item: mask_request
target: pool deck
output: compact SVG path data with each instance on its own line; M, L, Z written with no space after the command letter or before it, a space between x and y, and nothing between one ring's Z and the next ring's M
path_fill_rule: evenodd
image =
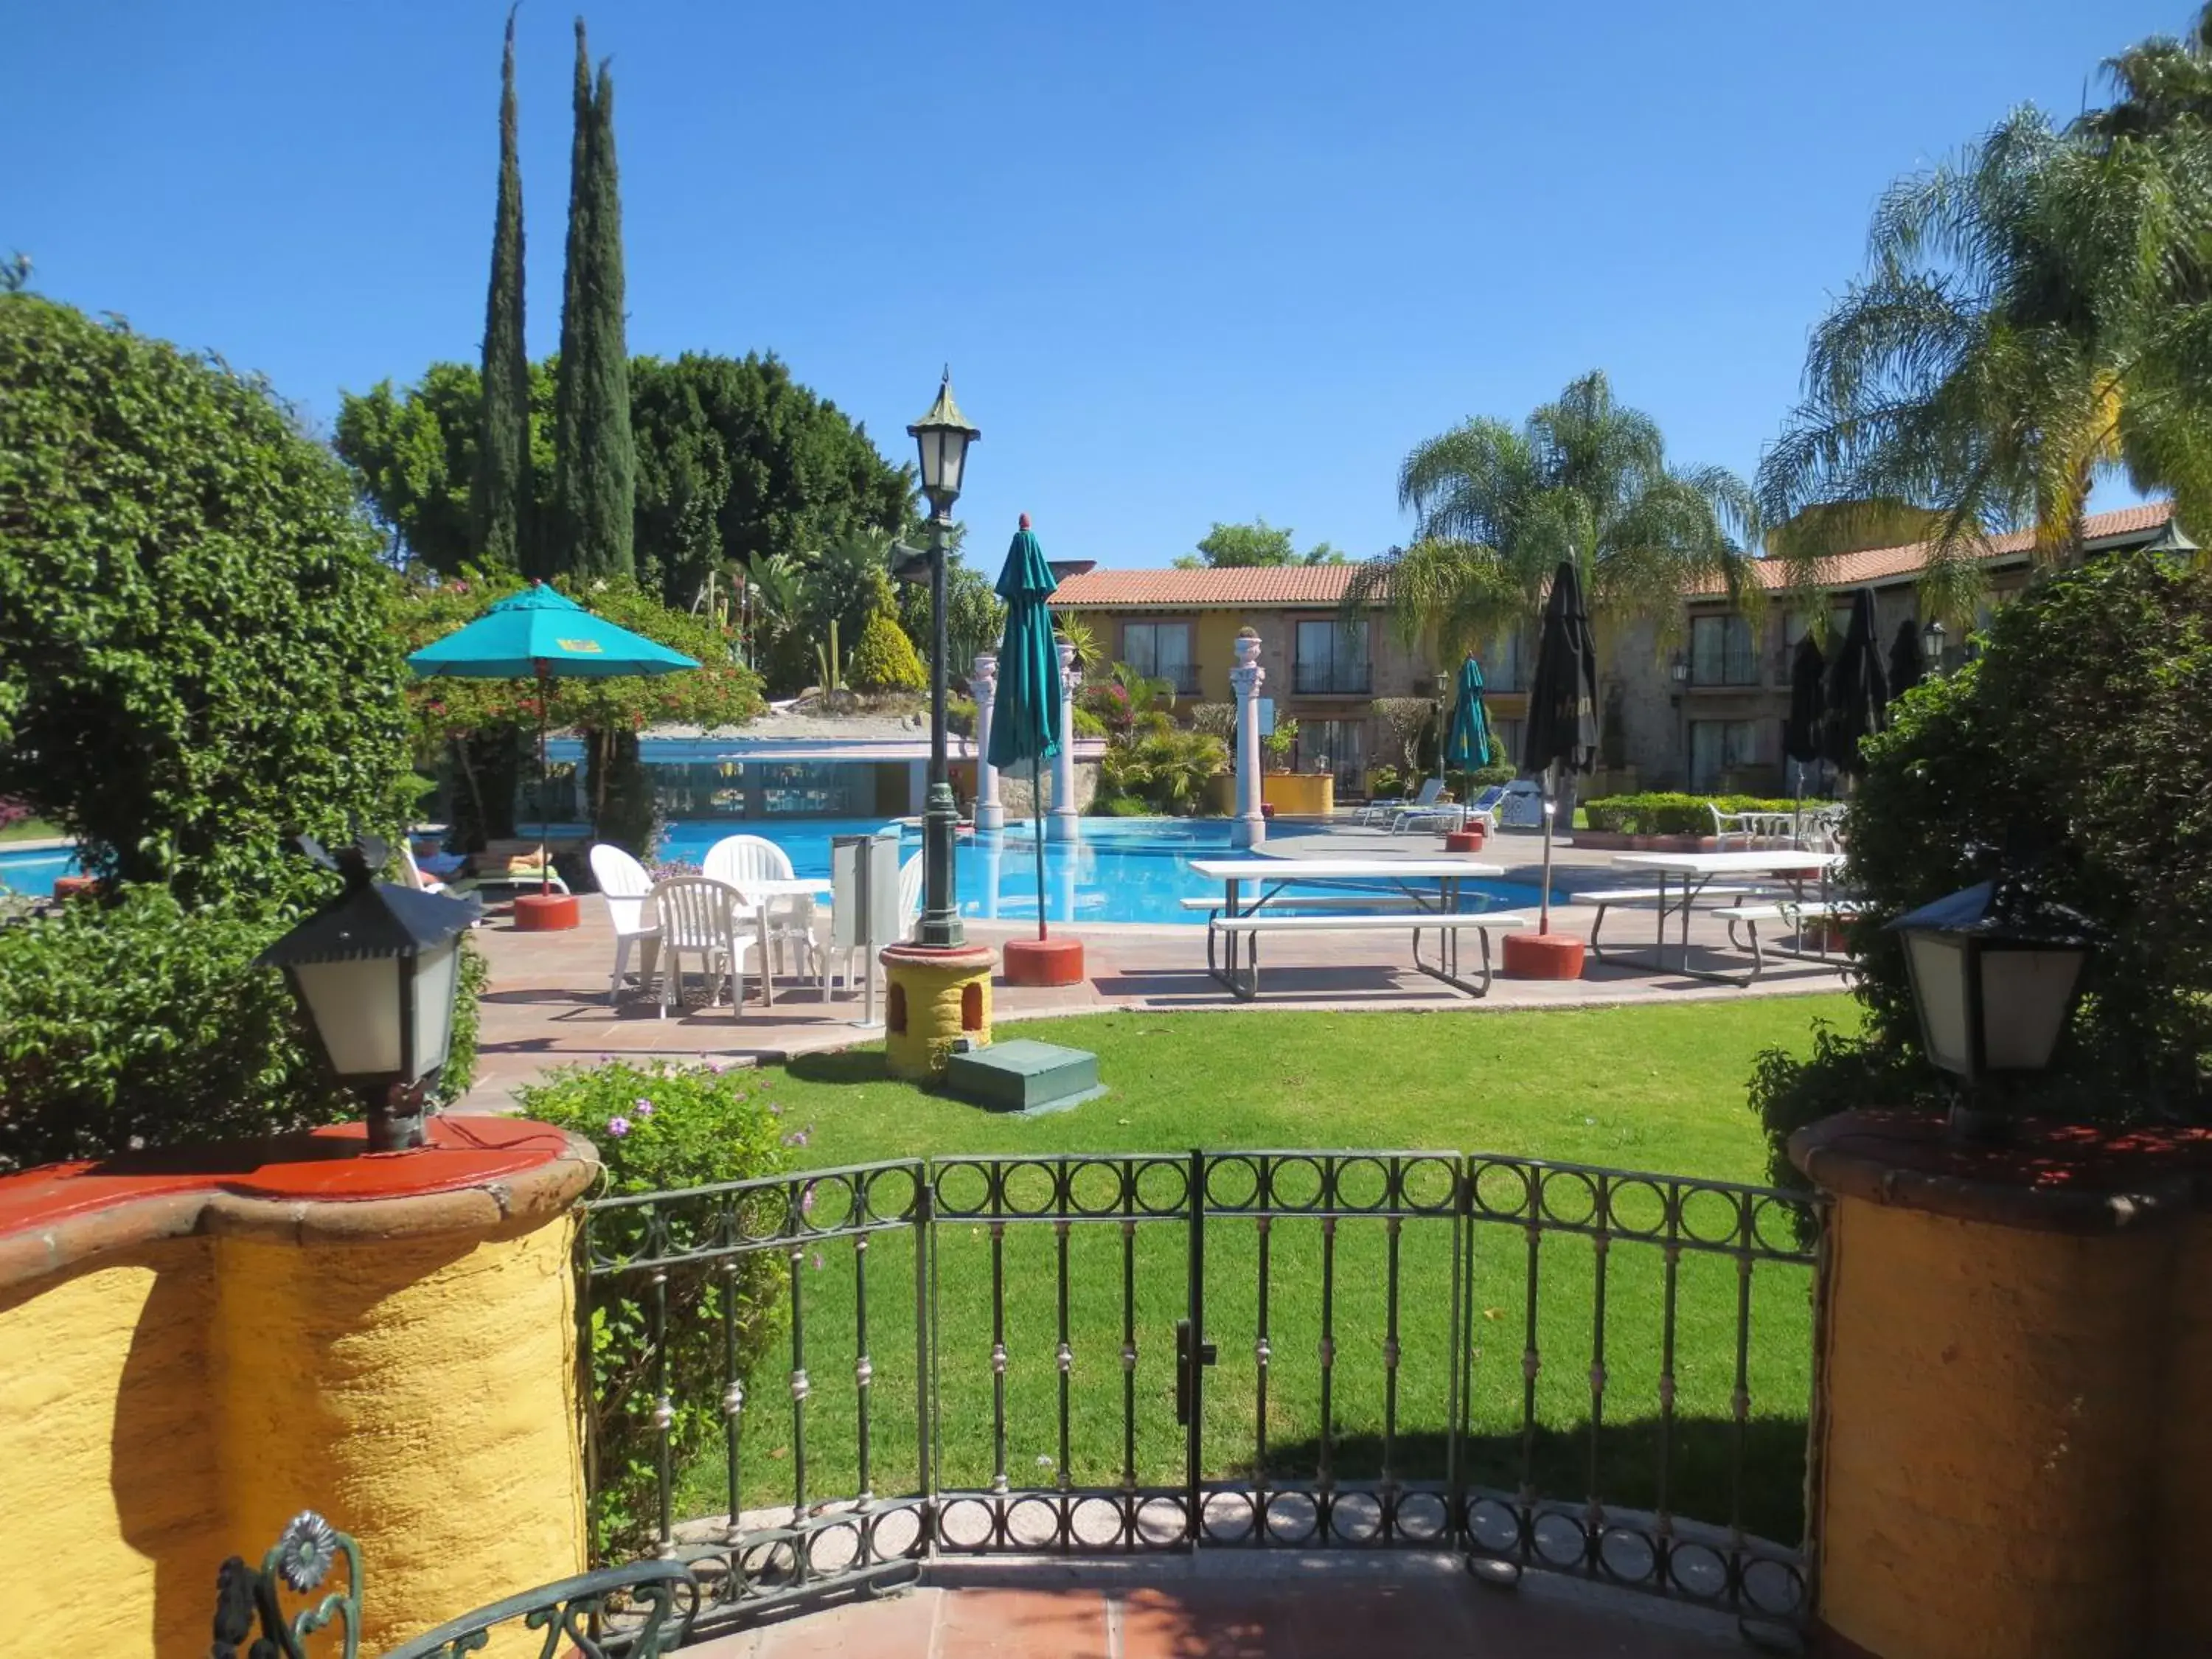
M1484 1010L1580 1006L1832 992L1847 988L1845 973L1829 964L1772 957L1759 985L1740 988L1625 965L1587 962L1582 980L1559 983L1497 978L1487 998L1476 1001L1412 969L1403 939L1353 934L1268 941L1260 1000L1241 1004L1205 972L1205 930L1200 925L1052 924L1053 934L1085 941L1087 978L1078 986L1040 990L994 982L994 1023L1127 1009L1198 1012L1237 1008L1267 1011ZM811 981L779 981L772 1008L689 1006L661 1019L656 1002L632 993L616 1008L607 1000L613 945L602 901L585 896L581 927L562 933L519 933L497 913L475 935L490 962L491 981L483 1000L478 1080L459 1110L512 1110L512 1090L550 1066L599 1058L713 1057L762 1063L881 1039L881 1030L860 1027L860 1001L836 992L825 1004ZM1338 827L1323 830L1279 830L1261 850L1266 854L1434 858L1440 840ZM1554 848L1553 891L1565 896L1625 883L1610 852ZM1504 867L1507 879L1536 884L1541 848L1535 836L1509 833L1496 839L1480 861ZM1748 959L1727 948L1723 925L1699 918L1690 931L1694 961L1740 970ZM1650 939L1650 911L1628 910L1607 920L1607 939L1631 948ZM967 921L969 941L994 945L1031 933L1034 924ZM1588 936L1594 908L1570 902L1553 906L1553 929Z

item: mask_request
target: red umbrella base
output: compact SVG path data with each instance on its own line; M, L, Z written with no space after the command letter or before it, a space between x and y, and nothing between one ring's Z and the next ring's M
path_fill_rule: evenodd
M1079 939L1059 939L1011 940L1003 948L1005 975L1009 986L1054 987L1079 984L1085 977L1084 947Z
M1533 980L1571 981L1581 978L1585 949L1585 942L1577 936L1548 933L1534 934L1516 933L1504 937L1503 973L1508 977Z
M1484 851L1486 842L1486 831L1481 825L1476 824L1465 830L1448 832L1443 838L1446 852L1458 854L1474 854Z
M580 908L576 897L569 894L532 894L519 896L513 904L514 924L517 931L556 931L576 928L580 924Z

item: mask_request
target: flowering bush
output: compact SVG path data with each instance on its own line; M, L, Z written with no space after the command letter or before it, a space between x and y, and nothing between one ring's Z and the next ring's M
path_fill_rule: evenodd
M666 1277L665 1328L656 1322L642 1276L613 1272L592 1276L587 1289L592 1385L589 1419L593 1548L601 1560L625 1559L655 1542L659 1438L655 1416L664 1352L672 1410L672 1455L679 1468L704 1451L722 1425L726 1314L735 1332L738 1376L747 1380L777 1335L784 1261L775 1250L761 1250L716 1265L674 1267ZM591 1139L599 1149L607 1196L655 1194L777 1175L809 1131L787 1124L755 1072L716 1060L699 1066L608 1061L556 1071L546 1082L516 1091L527 1115ZM635 1256L647 1247L645 1211L610 1211L593 1222L592 1249L600 1258ZM769 1233L781 1224L784 1188L769 1187L738 1217L747 1233ZM679 1241L702 1242L679 1224Z

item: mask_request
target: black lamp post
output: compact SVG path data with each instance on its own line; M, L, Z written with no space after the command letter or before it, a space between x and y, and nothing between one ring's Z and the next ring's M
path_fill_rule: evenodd
M1922 645L1923 663L1927 672L1931 676L1941 674L1947 641L1947 631L1940 619L1931 619L1922 630Z
M387 849L374 838L331 855L304 836L300 846L315 861L345 875L345 890L261 952L254 965L281 967L333 1074L366 1102L368 1151L397 1152L426 1144L422 1103L448 1055L459 979L460 938L478 914L477 902L374 881Z
M921 488L931 507L927 571L932 599L931 754L924 821L924 882L919 943L927 947L950 949L965 945L955 885L954 848L958 816L948 775L946 712L948 638L945 586L946 537L951 520L951 507L961 492L967 448L981 434L965 420L954 400L947 368L935 401L921 420L907 428L919 447Z
M2035 901L2017 881L2003 879L1978 884L1897 918L1887 927L1903 937L1911 984L1927 1059L1956 1079L1959 1093L1952 1110L1952 1129L1966 1139L2002 1139L2009 1120L1989 1103L2021 1079L2045 1071L2079 994L2094 942L2087 923L2069 911Z

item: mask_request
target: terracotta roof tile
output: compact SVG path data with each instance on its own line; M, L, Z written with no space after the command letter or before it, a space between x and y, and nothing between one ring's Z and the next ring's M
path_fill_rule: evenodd
M1863 550L1836 556L1826 562L1822 573L1829 586L1854 586L1908 576L1918 571L1927 561L1927 543ZM2170 503L2159 502L2089 516L2083 527L2091 541L2160 529L2171 515ZM2020 532L1991 538L1984 557L1999 558L2027 553L2033 545L2033 532ZM1789 586L1789 570L1780 561L1761 560L1753 566L1762 586L1771 591ZM1718 594L1723 589L1718 582L1708 582L1692 589L1692 597Z
M1334 606L1340 601L1358 567L1347 565L1182 569L1095 569L1063 579L1052 601L1054 607L1111 609L1130 607L1199 609L1284 606Z

